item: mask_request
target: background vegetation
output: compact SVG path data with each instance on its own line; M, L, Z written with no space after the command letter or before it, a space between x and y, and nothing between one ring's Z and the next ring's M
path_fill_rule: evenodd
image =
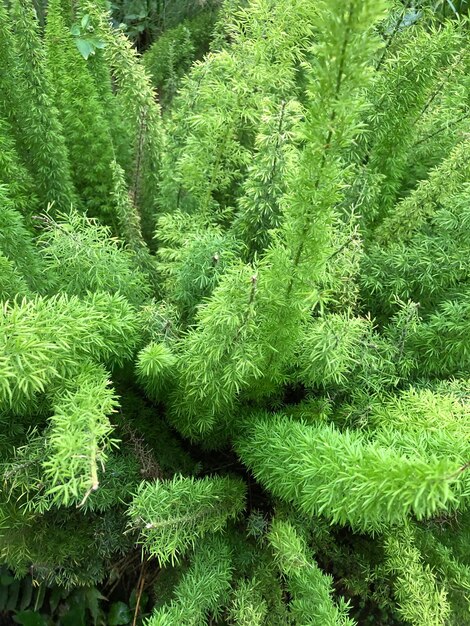
M469 62L467 2L370 0L133 1L9 0L0 2L0 385L0 621L28 626L147 625L336 626L362 625L463 626L470 623L470 459L469 448L470 362L470 225Z

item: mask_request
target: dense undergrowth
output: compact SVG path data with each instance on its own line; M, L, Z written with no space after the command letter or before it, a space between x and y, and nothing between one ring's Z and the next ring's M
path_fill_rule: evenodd
M0 2L0 456L3 487L0 500L0 618L29 626L99 624L294 626L384 625L464 626L470 622L470 335L470 74L466 3L404 3L385 0L256 0L176 4L146 3L147 18L126 6L98 1L51 0L41 7L30 0Z

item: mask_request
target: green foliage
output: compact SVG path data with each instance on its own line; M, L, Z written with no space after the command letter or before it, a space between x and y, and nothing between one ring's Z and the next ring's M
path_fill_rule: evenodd
M52 496L55 501L66 506L71 496L76 500L80 493L85 493L84 498L99 487L98 472L99 463L103 466L107 457L106 453L114 442L109 438L112 428L107 417L115 410L117 402L109 385L107 374L102 367L93 366L89 367L83 366L81 370L76 374L73 387L60 390L53 402L53 413L46 436L46 450L47 460L43 462L44 475L50 486L45 495Z
M233 202L239 195L240 186L249 163L259 120L266 110L266 100L274 99L273 108L298 90L295 81L297 65L305 56L312 39L313 5L302 0L287 8L284 2L277 3L255 2L249 11L234 11L227 8L228 17L227 34L231 41L230 47L213 52L201 63L196 63L188 77L184 80L180 92L172 104L171 141L164 161L160 204L164 210L173 211L175 207L202 215L206 220L212 218L219 223L231 219L234 209ZM263 26L267 23L271 26L267 29Z
M289 580L289 590L293 598L291 603L293 616L297 623L334 626L353 626L355 622L347 618L347 607L343 600L338 608L331 599L332 589L331 579L324 575L312 559L305 542L290 523L274 519L269 534L269 540L272 546L281 570Z
M19 69L17 78L18 112L21 127L22 143L28 155L26 162L34 177L39 197L44 209L49 203L57 210L67 210L76 198L72 183L69 159L58 112L53 103L53 89L52 78L47 68L45 51L41 42L38 28L32 7L28 0L13 0L11 14L14 25L14 39L13 43L15 54L24 61Z
M432 571L429 566L423 564L421 555L414 545L413 535L409 527L404 527L403 529L395 530L393 535L388 535L385 542L386 566L395 576L394 589L398 604L398 610L408 623L418 626L423 626L446 623L450 614L450 608L447 602L445 591L439 589Z
M66 624L86 625L86 619L92 619L94 624L97 624L104 614L99 605L104 598L96 587L91 587L77 590L63 589L56 587L50 590L44 582L38 585L33 575L28 575L22 580L15 579L7 569L2 566L0 577L0 608L1 612L10 611L15 611L14 622L26 626L50 626L57 623L62 619Z
M461 192L464 184L468 180L469 156L469 141L465 138L457 142L447 157L432 171L427 179L420 182L412 193L397 205L393 214L377 229L376 234L382 244L395 240L404 241L410 238L431 220L440 207L445 207L447 203L453 202L455 196Z
M432 315L418 327L410 337L410 349L423 355L421 365L423 373L440 377L459 375L467 371L469 354L468 347L468 336L465 331L470 302L466 293L454 299L442 302Z
M226 477L219 477L199 479L193 479L176 476L172 481L149 483L142 483L135 495L129 511L132 522L142 528L141 535L149 552L164 564L170 560L173 562L183 554L200 538L211 532L222 530L229 520L237 518L245 507L245 485L237 479Z
M146 274L151 284L153 291L158 292L160 279L157 271L155 258L152 256L145 240L142 234L141 223L141 218L137 208L126 184L124 171L116 161L113 161L111 165L113 178L113 194L119 231L123 240L127 245L135 254L135 260L140 270Z
M48 4L46 35L47 64L50 70L55 89L55 100L68 151L73 182L80 197L91 214L98 215L106 221L110 221L110 196L112 187L111 162L114 156L111 135L98 93L84 59L80 55L74 44L72 35L67 28L62 14L61 0L50 0Z
M435 305L466 277L468 258L468 212L467 208L469 189L466 183L469 159L469 149L467 140L457 145L448 158L432 171L428 179L422 182L412 193L396 206L395 213L385 220L377 230L379 243L371 246L364 263L363 285L377 304L385 310L392 305L394 297L403 300L412 299L428 309Z
M139 353L136 367L138 379L142 381L143 386L150 397L158 400L160 394L168 383L168 379L177 361L176 357L172 353L166 345L153 342L149 344Z
M462 43L459 30L449 24L446 28L429 31L427 25L417 25L410 34L407 30L396 36L404 39L403 45L395 39L396 53L387 57L387 70L378 75L369 95L373 106L370 123L368 124L367 145L364 158L370 173L379 177L380 193L374 200L374 206L378 208L378 215L370 215L376 219L385 216L394 204L404 177L408 153L415 138L412 129L442 88L442 73L454 64L461 63L463 58Z
M258 588L258 581L254 578L246 581L241 581L237 588L235 589L232 602L230 609L230 621L241 626L261 626L266 621L268 609L266 601L262 597Z
M231 574L231 563L229 546L220 537L216 536L198 544L195 548L191 566L188 571L184 574L175 591L175 600L168 605L154 612L152 616L148 622L149 626L176 626L184 622L192 626L208 624L209 613L216 614L225 595L229 589Z
M208 49L208 39L214 26L215 14L211 9L195 15L192 19L185 19L177 25L164 31L146 52L143 58L144 64L159 95L160 102L165 105L170 103L178 88L182 78L196 59L200 59Z
M135 40L140 47L145 47L164 31L173 29L181 22L193 17L197 18L201 11L215 13L221 0L167 0L163 2L159 0L115 0L111 5L114 20L125 27L125 32L131 39Z
M6 185L5 187L0 187L0 250L3 255L8 258L24 281L32 288L38 288L41 283L40 273L42 265L40 256L35 248L32 234L26 226L25 220L21 213L14 208L14 204L6 194L11 191L11 187Z
M204 226L180 210L168 215L162 216L158 222L158 237L160 245L158 250L159 272L163 279L166 298L177 306L181 317L187 322L193 319L201 300L210 296L226 270L231 267L236 259L239 246L236 240L217 226Z
M418 519L429 518L446 509L465 508L468 497L468 479L459 480L463 469L458 459L438 459L421 452L419 446L411 458L394 449L381 446L379 442L367 442L359 432L341 432L329 425L306 425L294 422L282 416L273 419L267 416L255 415L250 418L254 425L239 440L237 448L243 460L259 480L277 496L295 503L308 515L324 515L334 523L348 524L354 528L369 531L381 530L390 524L395 524L413 514Z
M335 314L330 316L325 315L321 318L311 320L305 329L305 333L301 336L298 360L298 365L301 381L307 387L326 387L345 384L352 371L360 362L357 358L360 356L362 344L370 333L370 321L359 318L348 319L344 316Z
M59 214L56 221L47 217L44 218L46 227L39 239L50 289L53 293L61 292L82 297L89 292L121 293L130 303L140 304L150 296L150 290L146 274L139 269L136 255L130 250L125 248L120 241L112 237L108 227L75 211L68 214Z
M0 321L2 330L0 347L1 367L0 406L21 413L38 393L46 392L49 385L72 376L75 368L85 359L117 364L131 357L139 339L135 312L122 296L97 293L80 300L74 296L37 297L28 301L7 302L2 307Z
M131 147L131 160L124 163L134 203L139 205L142 218L144 236L151 240L154 224L155 197L159 178L159 167L164 140L159 106L156 101L154 91L149 78L140 62L135 50L123 33L112 30L105 15L93 3L85 4L85 8L90 16L93 27L105 45L103 52L105 58L109 65L118 88L119 104L125 128L126 140Z
M371 435L375 441L379 441L385 446L394 446L409 455L417 450L441 458L448 458L450 454L463 465L466 463L467 453L465 441L466 437L466 408L452 389L432 390L411 388L397 396L381 397L380 402L371 402L367 419L367 424L370 428Z
M96 585L103 581L109 572L106 568L112 556L131 549L131 543L123 535L125 527L115 514L88 515L85 520L83 514L72 509L27 517L18 510L7 510L2 506L2 528L0 538L0 544L2 548L2 559L14 572L18 578L32 573L36 581L51 587L57 586L60 590L76 588L84 588ZM114 533L113 539L104 537L106 533Z
M26 625L171 624L265 626L380 624L391 626L464 626L470 616L469 341L470 61L464 3L351 0L227 0L223 2L79 2L14 0L0 4L0 477L0 606Z
M31 215L37 204L37 200L33 192L33 185L31 177L21 161L18 154L14 138L8 124L0 118L0 184L8 189L8 194L1 190L2 204L5 202L4 195L8 195L13 207L17 209L23 214L27 216Z
M252 163L248 167L247 176L244 182L244 188L239 200L239 211L234 221L233 228L238 236L246 245L248 259L252 261L255 254L267 248L273 230L281 224L281 199L286 192L285 176L291 164L288 159L294 156L293 144L294 140L292 129L298 121L302 111L297 101L282 101L278 110L273 111L271 102L267 101L266 106L255 141L255 152Z
M24 278L15 266L13 262L0 251L0 297L4 300L13 299L16 297L26 296L29 292L28 286Z

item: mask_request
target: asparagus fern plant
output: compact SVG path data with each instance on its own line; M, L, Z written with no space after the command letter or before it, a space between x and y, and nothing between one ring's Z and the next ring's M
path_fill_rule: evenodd
M111 597L117 588L134 594L134 625L146 616L149 626L228 624L247 626L401 624L416 626L462 626L470 621L470 453L469 438L470 388L469 141L470 63L467 19L418 5L391 0L253 0L249 3L224 1L204 46L192 21L174 28L142 57L111 19L106 2L50 0L43 29L31 0L14 0L0 5L0 454L3 491L0 497L0 557L2 569L53 594L99 586ZM76 40L84 34L95 42L84 56ZM206 56L191 64L196 48Z

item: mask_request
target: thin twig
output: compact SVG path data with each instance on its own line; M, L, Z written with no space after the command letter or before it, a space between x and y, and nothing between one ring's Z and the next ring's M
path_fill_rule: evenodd
M413 144L412 148L425 142L434 137L442 132L451 128L468 117L470 111L465 111L465 113L454 120L446 126L441 127L435 131L425 136L417 141Z
M133 186L131 192L132 203L137 209L138 203L138 197L140 188L142 164L144 152L144 146L146 138L146 125L147 111L145 107L140 112L139 131L136 149L136 158L134 172L134 177Z
M137 595L136 605L133 619L132 626L136 626L138 613L139 613L140 605L145 582L145 572L147 564L147 561L144 560L142 564L141 570L137 587L138 590Z
M470 468L470 462L467 462L452 474L445 479L449 480L458 476L465 471Z
M411 0L407 0L400 17L397 20L396 24L388 39L381 56L376 66L376 70L378 71L384 61L388 51L393 41L399 30L402 23L407 10L411 7Z

